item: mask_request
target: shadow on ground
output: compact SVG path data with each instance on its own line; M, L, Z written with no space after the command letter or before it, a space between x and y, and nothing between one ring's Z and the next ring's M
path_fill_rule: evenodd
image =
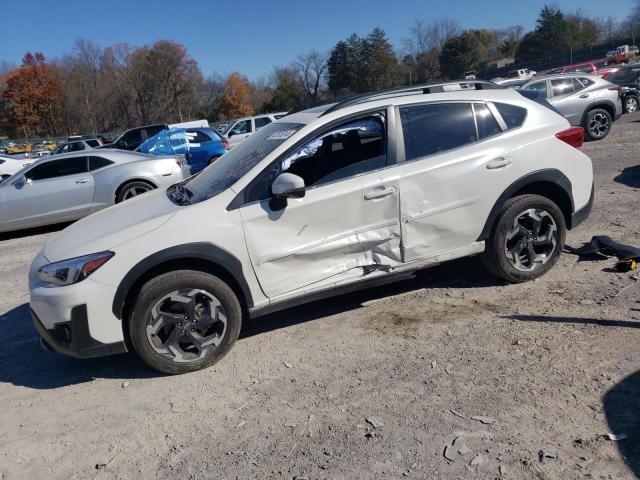
M633 328L640 328L640 321L614 320L596 319L592 318L570 317L558 317L531 315L512 315L504 317L505 318L521 321L544 323L556 323L579 324L591 324L595 325L616 327Z
M633 188L640 188L640 165L624 168L614 179L614 181Z
M615 434L625 434L627 438L616 443L621 455L626 463L634 474L636 478L640 478L640 371L625 378L618 383L605 394L603 399L604 411L611 432Z
M134 354L128 354L82 360L43 350L40 346L38 336L31 322L29 307L26 303L6 312L0 312L0 343L3 347L0 351L0 381L35 389L51 389L90 381L94 378L116 378L121 379L148 378L161 375L145 366ZM504 285L504 281L498 280L486 273L476 259L464 259L418 272L415 278L326 299L246 321L240 334L241 339L359 308L363 302L426 288L474 288Z
M128 354L85 360L76 359L44 350L39 346L39 338L31 321L29 306L26 303L7 312L0 313L0 343L3 347L0 351L0 382L36 389L50 389L92 381L93 378L146 378L161 375L143 365L133 354Z
M64 223L60 223L41 227L32 228L10 232L0 233L0 241L23 238L26 237L60 231L69 226L73 222L68 222Z
M477 258L468 258L450 262L416 272L414 278L400 281L381 286L370 288L317 301L246 321L241 331L240 338L246 338L259 334L315 320L321 318L361 308L363 302L379 299L422 289L465 288L479 288L506 285L506 282L490 275L482 266Z

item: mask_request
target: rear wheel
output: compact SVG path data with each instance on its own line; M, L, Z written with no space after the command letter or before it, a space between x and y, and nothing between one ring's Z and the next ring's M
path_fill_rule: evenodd
M242 316L241 306L232 289L219 278L203 272L187 270L180 270L161 275L151 280L142 287L130 318L129 327L129 338L134 349L141 359L154 369L170 374L179 374L199 370L212 365L221 359L230 349L237 339L240 331Z
M133 181L125 184L120 188L116 197L116 204L124 201L130 199L154 189L155 187L148 183L141 181Z
M608 111L596 108L588 112L586 117L584 126L587 137L591 140L600 140L606 137L610 133L612 122L612 118Z
M216 161L216 160L220 158L220 156L213 156L213 157L209 159L208 164L209 165L210 165Z
M566 227L564 217L558 206L550 200L538 195L526 194L508 200L501 209L490 237L487 241L483 259L485 266L494 274L508 281L518 283L538 278L551 269L558 259L563 249L566 235Z
M640 105L640 101L638 97L634 95L630 95L625 98L624 105L624 109L626 113L632 113L637 112Z

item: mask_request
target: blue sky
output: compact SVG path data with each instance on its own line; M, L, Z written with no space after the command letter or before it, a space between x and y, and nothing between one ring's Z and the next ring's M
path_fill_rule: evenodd
M270 74L273 66L288 64L297 54L313 49L328 51L338 41L353 33L364 35L376 26L382 26L395 46L400 46L410 24L417 18L427 21L445 15L455 18L463 28L499 28L521 23L527 31L533 27L539 10L549 0L509 1L487 0L296 0L187 1L150 0L67 0L56 2L52 0L1 0L0 5L2 24L0 31L0 59L18 64L26 51L40 50L48 57L60 56L71 52L75 39L81 37L103 46L124 42L137 46L151 43L158 39L169 39L183 43L199 63L204 74L238 71L253 79ZM631 10L634 0L563 0L554 2L566 11L581 7L589 15L623 17Z

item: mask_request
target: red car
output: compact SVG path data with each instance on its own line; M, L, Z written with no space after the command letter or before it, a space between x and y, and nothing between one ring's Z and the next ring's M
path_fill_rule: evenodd
M598 64L594 62L584 62L580 63L574 64L560 68L557 73L575 73L596 74L600 73L600 69L605 68L604 63Z

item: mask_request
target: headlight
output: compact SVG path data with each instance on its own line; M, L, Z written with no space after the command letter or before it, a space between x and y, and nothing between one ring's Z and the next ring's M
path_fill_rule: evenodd
M113 252L107 251L98 253L74 258L46 265L40 268L37 273L38 278L44 282L59 286L64 286L77 283L85 279L115 255Z

